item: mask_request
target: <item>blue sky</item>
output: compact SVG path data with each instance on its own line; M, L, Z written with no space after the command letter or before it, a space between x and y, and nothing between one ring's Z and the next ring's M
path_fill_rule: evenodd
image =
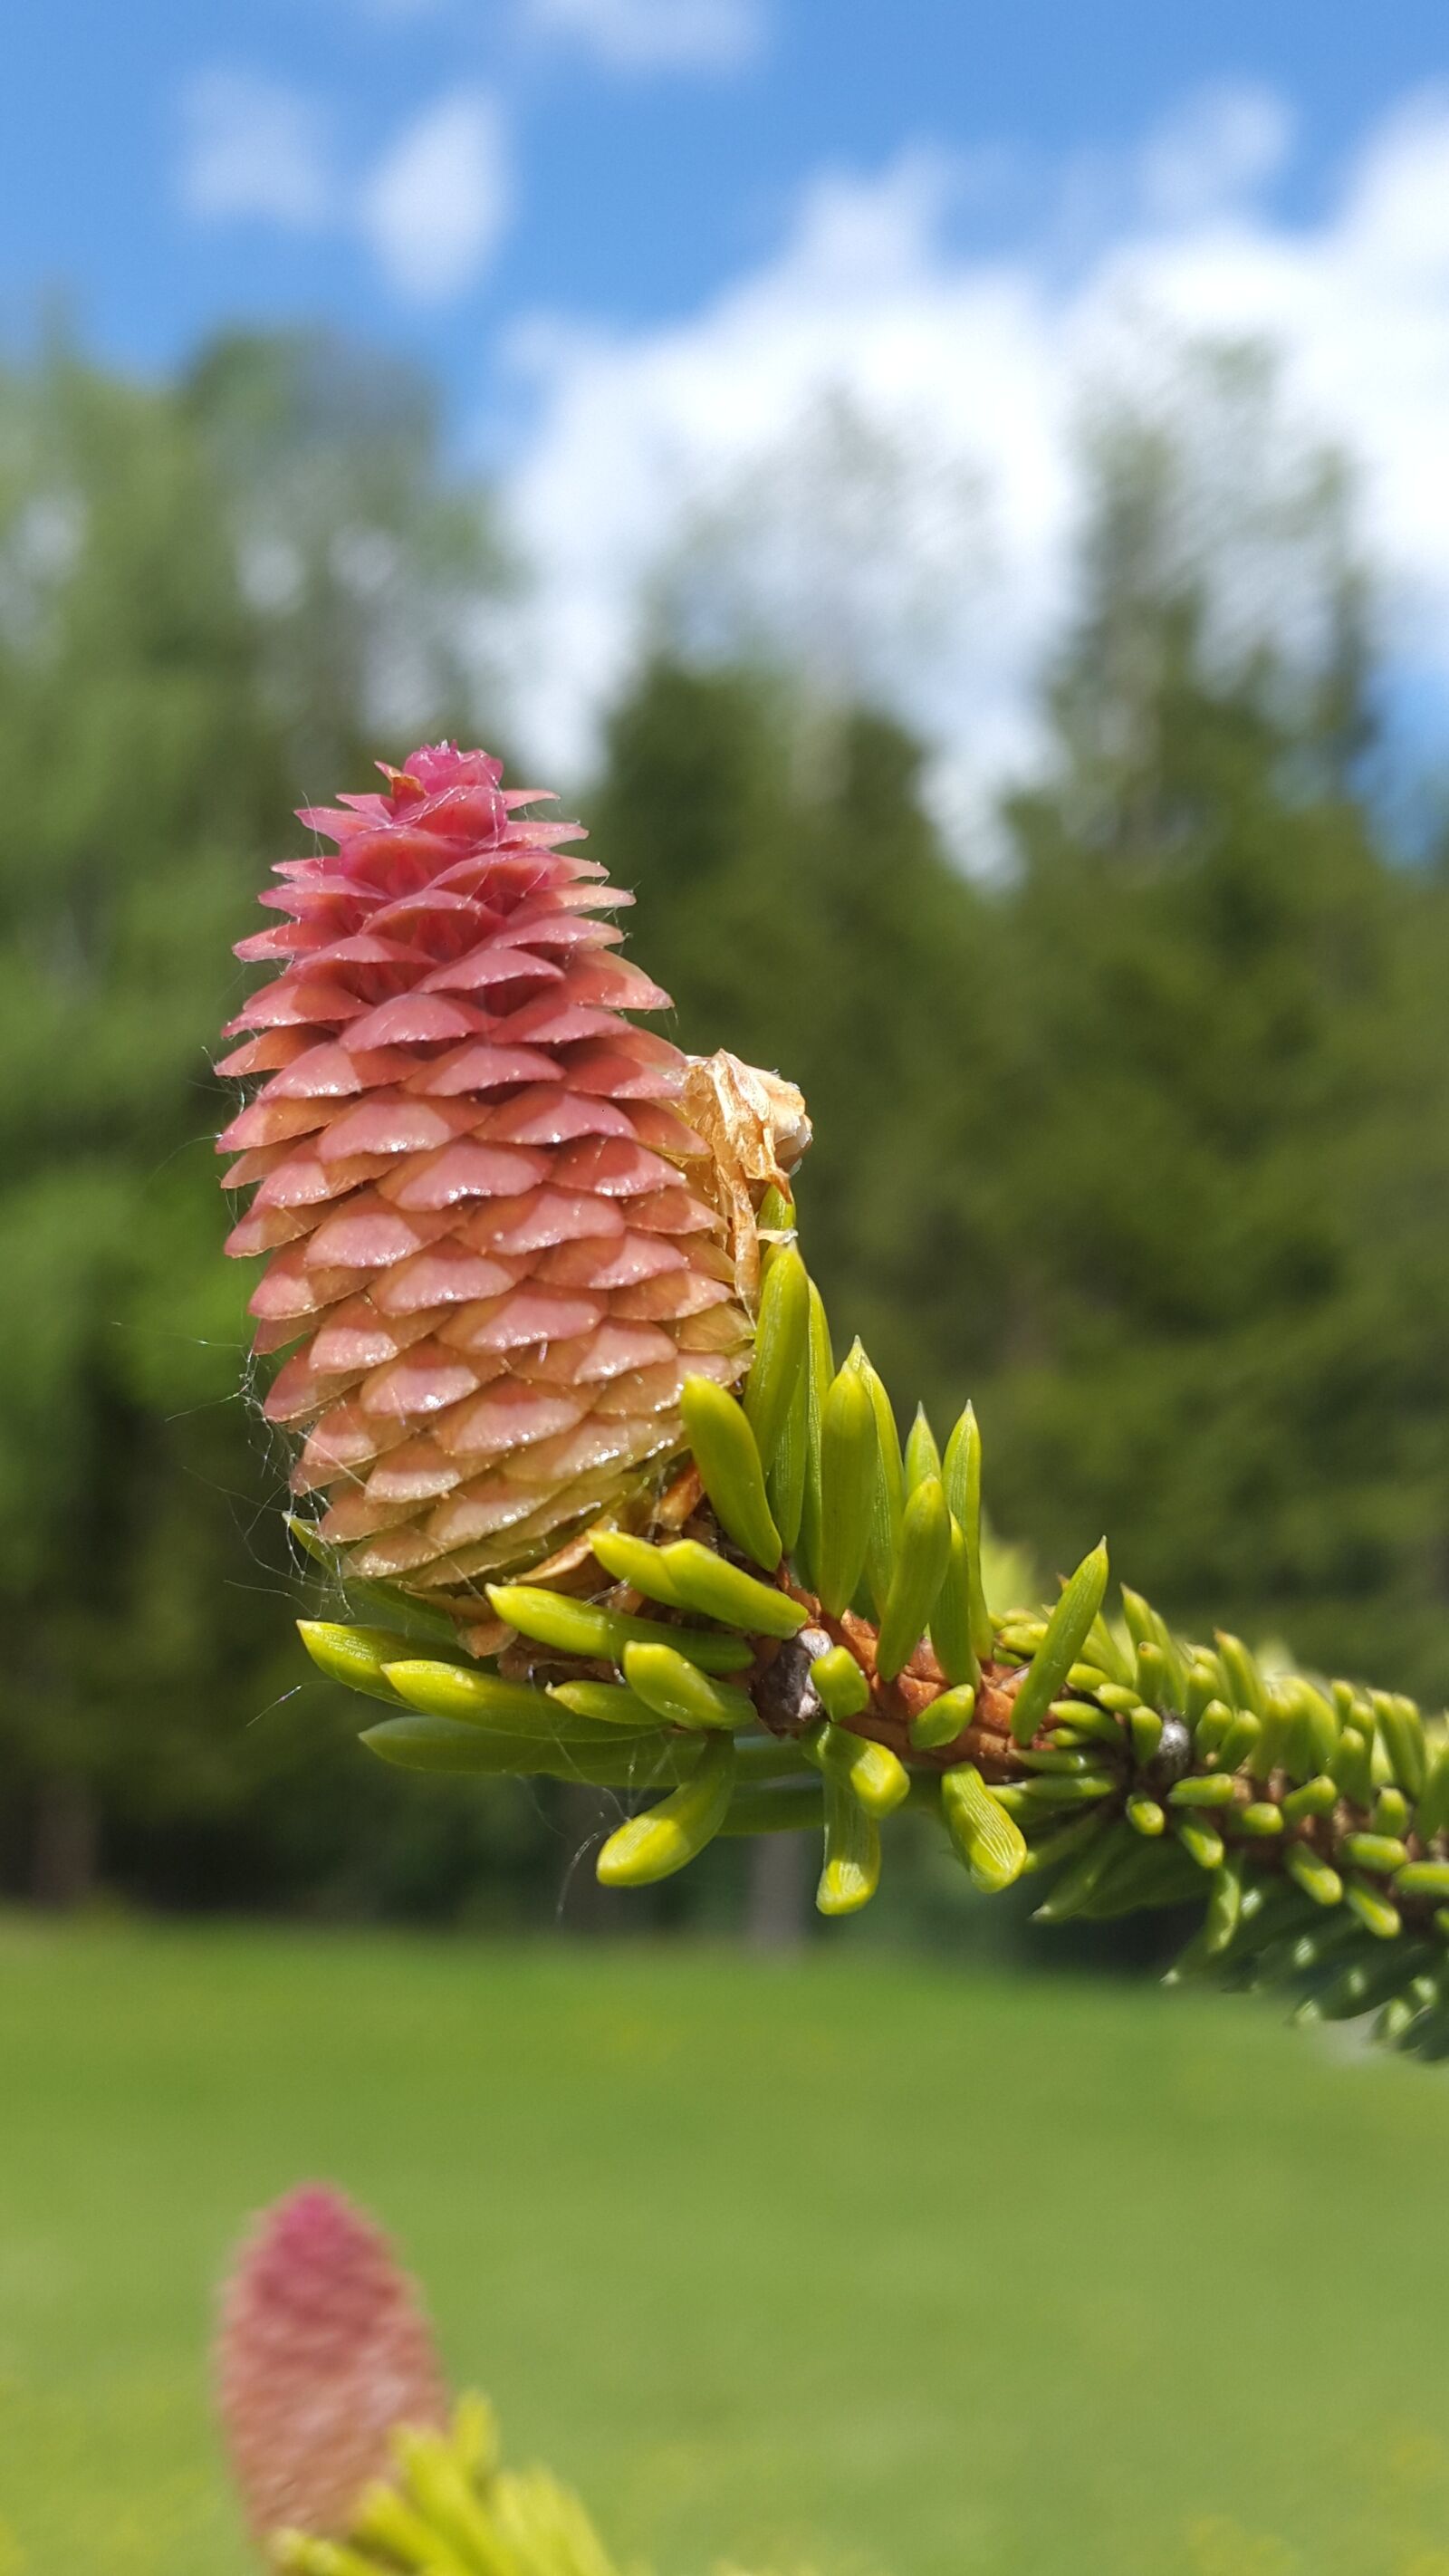
M1303 412L1364 457L1370 537L1388 565L1398 648L1419 672L1449 673L1449 505L1438 497L1449 408L1449 22L1442 0L1219 0L1210 11L1175 0L893 0L107 0L24 0L6 28L10 126L0 167L0 313L18 338L47 294L63 290L89 343L120 363L161 369L223 322L322 318L417 355L443 380L457 447L490 462L541 578L526 650L546 673L522 713L542 747L567 765L585 759L591 723L625 663L653 553L780 455L826 390L914 449L920 494L954 473L982 492L975 628L902 673L908 600L869 647L917 718L984 775L1028 754L1025 687L1068 600L1072 403L1105 349L1139 364L1146 305L1180 331L1253 327L1282 341ZM904 496L900 555L941 556L940 527Z
M1018 165L1017 215L1029 219L1032 188L1070 157L1120 154L1185 96L1213 81L1264 84L1293 106L1299 147L1277 190L1284 213L1312 215L1368 124L1402 95L1449 75L1449 19L1440 0L1366 9L1360 0L1220 0L1209 10L1164 0L1017 0L1008 8L958 0L662 0L656 37L610 38L610 0L550 12L525 0L261 0L201 8L189 0L28 0L7 24L7 88L42 111L10 118L0 191L5 309L20 322L38 287L64 285L102 348L146 365L166 362L224 316L325 313L419 348L467 398L477 381L484 333L511 309L545 306L640 321L685 310L768 246L803 175L827 164L869 170L914 141L963 152L1004 149ZM360 169L440 96L473 89L496 98L507 122L510 202L492 257L454 293L422 299L380 279L363 245L339 227L188 214L182 191L187 102L217 75L287 86L317 114L340 169Z

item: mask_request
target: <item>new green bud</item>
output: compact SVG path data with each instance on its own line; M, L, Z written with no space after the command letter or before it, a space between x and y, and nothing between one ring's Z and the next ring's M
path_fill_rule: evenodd
M817 1910L831 1918L859 1911L874 1896L880 1878L880 1836L875 1819L863 1808L847 1784L827 1772L824 1793L824 1859L816 1896Z
M1449 1861L1420 1861L1401 1866L1394 1876L1393 1885L1395 1894L1405 1899L1430 1899L1442 1903L1449 1898Z
M1122 1648L1105 1617L1099 1614L1088 1633L1084 1653L1090 1664L1096 1666L1108 1681L1126 1685L1135 1678L1135 1662Z
M806 1346L803 1364L798 1371L783 1431L766 1474L767 1498L787 1557L795 1559L800 1555L800 1536L805 1513L807 1483L812 1467L812 1399L809 1336L810 1310L807 1292ZM818 1427L814 1436L818 1447Z
M1344 1797L1355 1805L1365 1807L1371 1805L1373 1794L1371 1746L1366 1733L1357 1726L1345 1726L1330 1767Z
M353 2537L380 2548L405 2567L428 2570L428 2576L468 2576L467 2562L459 2557L436 2527L390 2483L377 2479L366 2488L353 2518Z
M882 1680L892 1680L905 1666L920 1643L945 1578L950 1556L952 1521L943 1486L936 1476L928 1476L914 1487L904 1507L894 1569L878 1633L876 1666Z
M270 2536L269 2549L273 2564L287 2576L381 2576L379 2561L342 2544L294 2530L285 2530Z
M1287 1824L1294 1825L1306 1818L1330 1814L1339 1802L1338 1783L1327 1773L1318 1773L1285 1796L1282 1803L1282 1813Z
M386 1675L398 1703L424 1713L500 1732L558 1734L561 1724L560 1713L545 1691L460 1666L428 1660L405 1659L387 1665Z
M652 1598L716 1619L747 1634L787 1639L795 1636L808 1619L806 1609L777 1587L763 1583L697 1541L684 1539L659 1547L616 1532L598 1534L592 1541L593 1553L606 1570Z
M1413 1701L1400 1695L1374 1693L1372 1702L1398 1787L1412 1799L1421 1795L1426 1776L1427 1752L1422 1716Z
M725 1532L757 1564L772 1573L779 1563L783 1546L766 1497L763 1463L755 1435L742 1406L712 1380L693 1373L685 1378L680 1401L684 1427L707 1496Z
M589 1680L549 1685L548 1698L579 1716L600 1724L641 1731L658 1728L659 1716L626 1685Z
M1150 1838L1162 1836L1167 1821L1164 1809L1155 1799L1135 1792L1126 1801L1125 1812L1128 1822L1139 1835Z
M1333 1706L1315 1687L1300 1679L1290 1688L1294 1706L1293 1748L1289 1767L1297 1778L1304 1781L1328 1773L1337 1750L1340 1731L1340 1721Z
M1401 1790L1390 1786L1380 1790L1375 1803L1373 1818L1374 1831L1403 1839L1409 1830L1411 1811L1410 1801Z
M1206 1775L1190 1775L1178 1781L1168 1792L1168 1803L1175 1808L1213 1808L1233 1805L1236 1796L1235 1782L1230 1775L1218 1773Z
M827 1393L835 1373L827 1316L820 1294L811 1282L806 1377L806 1450L799 1534L793 1553L806 1586L819 1592L822 1524L821 1448L823 1415Z
M493 2534L476 2492L447 2438L430 2430L400 2425L392 2436L393 2455L402 2473L405 2492L425 2516L436 2537L429 2567L455 2569L463 2576L491 2549Z
M1098 1772L1101 1766L1101 1756L1097 1746L1068 1747L1054 1741L1041 1749L1029 1748L1020 1752L1018 1758L1022 1769L1028 1774L1076 1776Z
M408 1656L410 1640L401 1632L301 1619L295 1625L310 1659L327 1678L343 1683L347 1687L395 1706L401 1704L397 1693L386 1677L385 1666Z
M1109 1569L1105 1540L1083 1560L1064 1589L1048 1620L1046 1632L1013 1702L1011 1722L1015 1742L1028 1745L1064 1686L1102 1604Z
M1136 1676L1139 1695L1145 1703L1165 1714L1180 1714L1186 1695L1185 1674L1181 1656L1174 1643L1166 1646L1158 1637L1147 1637L1136 1648Z
M868 1388L859 1372L848 1363L833 1379L825 1398L821 1429L821 1526L818 1549L817 1590L827 1615L839 1617L854 1595L866 1557L875 1506L877 1433L875 1411Z
M923 1405L919 1405L907 1439L904 1455L905 1488L908 1495L929 1476L941 1480L942 1466L939 1450Z
M1349 1878L1345 1886L1345 1903L1372 1934L1379 1939L1395 1939L1402 1930L1402 1915L1381 1890L1369 1880Z
M870 1705L871 1694L869 1682L857 1659L843 1645L836 1645L813 1661L810 1668L811 1678L822 1706L830 1719L841 1723L863 1712Z
M562 1653L618 1663L629 1643L666 1643L706 1671L722 1674L746 1668L753 1659L753 1651L745 1639L638 1619L545 1587L520 1584L487 1585L488 1597L498 1616L523 1634Z
M645 1814L629 1820L609 1837L598 1857L595 1872L601 1884L611 1887L632 1887L652 1883L677 1872L697 1856L720 1829L730 1805L735 1773L735 1749L729 1736L715 1736L706 1742L694 1773L679 1789Z
M797 1387L806 1368L809 1321L809 1281L799 1251L791 1246L778 1249L769 1260L761 1291L753 1358L743 1391L743 1406L764 1469L769 1470L780 1447Z
M1123 1745L1123 1730L1119 1719L1105 1708L1100 1708L1085 1700L1068 1699L1053 1702L1050 1711L1053 1720L1066 1724L1083 1737L1106 1745L1119 1752Z
M1135 1763L1140 1769L1152 1762L1160 1747L1165 1725L1164 1716L1154 1708L1139 1704L1127 1712L1127 1727Z
M1303 1841L1293 1841L1284 1851L1284 1869L1315 1903L1327 1907L1337 1905L1343 1897L1343 1883L1338 1873Z
M1176 1816L1174 1822L1177 1839L1199 1867L1208 1870L1217 1870L1224 1860L1224 1845L1220 1832L1199 1813L1188 1810Z
M965 1541L972 1641L978 1661L988 1660L994 1651L993 1629L984 1593L981 1556L981 1504L982 1442L973 1407L968 1403L949 1437L941 1474L954 1519L960 1527Z
M1399 1839L1370 1832L1356 1831L1344 1835L1341 1847L1342 1856L1350 1866L1375 1876L1392 1876L1404 1866L1409 1857L1406 1845Z
M1207 1709L1223 1697L1223 1679L1217 1658L1205 1650L1196 1649L1185 1665L1185 1685L1183 1714L1190 1727L1195 1728Z
M1236 1712L1218 1748L1217 1763L1223 1773L1235 1772L1250 1760L1258 1749L1264 1724L1254 1712L1241 1710Z
M1206 1762L1216 1758L1233 1724L1234 1712L1226 1700L1215 1698L1210 1700L1197 1719L1194 1728L1194 1752L1199 1761Z
M1268 1782L1276 1769L1285 1768L1291 1771L1298 1740L1297 1697L1286 1683L1275 1680L1267 1685L1267 1716L1261 1721L1257 1739L1239 1758L1239 1766L1245 1768L1252 1779L1260 1784Z
M404 1769L456 1776L549 1776L620 1787L685 1777L696 1757L694 1744L663 1734L655 1720L648 1733L603 1726L587 1728L584 1721L560 1713L556 1734L506 1735L449 1719L418 1714L387 1719L364 1731L360 1740L375 1756Z
M674 1725L691 1729L732 1732L756 1723L755 1706L745 1693L716 1681L668 1645L631 1643L624 1648L623 1667L627 1686L659 1717Z
M1416 1802L1415 1829L1425 1841L1431 1840L1449 1825L1449 1742L1441 1745L1428 1759L1424 1788Z
M1252 1712L1261 1719L1267 1715L1267 1697L1263 1677L1255 1658L1242 1640L1220 1631L1216 1635L1217 1650L1232 1702L1236 1708Z
M976 1767L968 1762L943 1772L941 1783L941 1809L952 1841L968 1868L974 1884L984 1892L996 1893L1020 1877L1027 1861L1027 1845L1018 1825L991 1792Z
M1064 1808L1091 1804L1113 1794L1121 1786L1116 1776L1106 1772L1067 1776L1032 1777L1018 1782L998 1784L993 1793L1009 1812L1023 1820L1049 1808Z
M1243 1861L1239 1854L1227 1853L1211 1880L1202 1936L1203 1955L1210 1960L1219 1957L1227 1950L1237 1930L1241 1914L1243 1890Z
M905 1802L910 1790L909 1774L892 1749L878 1742L827 1722L800 1740L800 1751L827 1776L845 1782L864 1809L875 1818L883 1818Z
M973 1636L970 1561L965 1534L953 1514L949 1520L949 1554L944 1579L930 1615L930 1634L933 1650L949 1682L975 1686L980 1669Z
M592 1554L605 1571L649 1599L675 1607L683 1607L670 1574L668 1550L629 1533L615 1530L597 1530L590 1535Z
M970 1684L963 1684L942 1693L922 1709L910 1722L909 1737L913 1749L918 1752L936 1750L954 1742L972 1722L975 1713L976 1691Z
M858 1374L871 1400L876 1433L871 1516L865 1560L866 1578L878 1619L883 1619L895 1568L905 1500L904 1467L895 1416L884 1384L857 1338L846 1365Z

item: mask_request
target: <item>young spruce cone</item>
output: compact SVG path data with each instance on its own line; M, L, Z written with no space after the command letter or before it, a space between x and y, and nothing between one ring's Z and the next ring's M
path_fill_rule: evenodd
M272 1256L251 1301L260 1352L292 1345L264 1404L273 1423L310 1426L293 1489L326 1494L320 1538L343 1548L348 1571L459 1599L482 1572L539 1555L552 1536L611 1502L647 1464L681 1449L679 1397L686 1368L731 1384L746 1366L755 1253L743 1176L712 1149L733 1112L768 1177L800 1124L799 1096L729 1063L694 1071L677 1049L623 1016L668 1008L668 997L615 951L620 934L601 916L632 898L608 887L597 864L564 853L578 826L522 819L537 794L500 788L500 763L446 746L419 750L381 792L303 812L302 821L337 844L336 854L283 861L280 890L262 897L285 921L240 943L239 956L281 965L226 1031L244 1038L220 1070L268 1078L220 1138L232 1185L256 1185L227 1249Z
M287 2524L317 2534L342 2533L365 2483L388 2470L390 2437L399 2423L440 2427L446 2420L446 2394L425 2311L413 2285L400 2269L384 2234L345 2197L323 2186L301 2187L263 2213L225 2288L216 2357L219 2408L234 2475L252 2528L261 2536Z
M225 2289L216 2356L219 2404L233 2469L250 2526L274 2564L299 2576L396 2576L403 2567L457 2576L617 2576L617 2570L578 2500L541 2469L515 2474L500 2469L492 2411L480 2397L465 2396L450 2415L425 2311L379 2229L339 2193L315 2186L296 2191L264 2212Z
M1377 2012L1381 2035L1449 2056L1449 1723L1351 1682L1264 1672L1238 1639L1192 1646L1124 1586L1121 1619L1106 1612L1106 1544L1093 1550L1049 1610L992 1617L981 1578L981 1442L969 1405L941 1453L922 1413L903 1450L887 1391L858 1343L837 1371L827 1321L795 1242L785 1166L808 1134L799 1095L724 1058L692 1066L618 1019L617 1005L662 1000L599 945L597 874L556 855L556 833L514 822L493 763L449 751L418 754L385 798L355 800L327 824L342 852L285 869L293 925L242 951L294 960L238 1024L275 1031L231 1060L233 1071L286 1064L224 1140L261 1180L234 1250L281 1244L255 1302L269 1344L312 1330L307 1348L285 1364L268 1409L314 1423L298 1485L330 1484L335 1498L306 1543L344 1545L340 1573L396 1579L446 1605L424 1656L415 1598L375 1580L364 1592L381 1624L302 1623L313 1660L390 1707L363 1739L382 1758L442 1772L539 1773L665 1796L621 1825L602 1847L599 1877L642 1885L682 1868L718 1835L812 1829L824 1834L818 1902L828 1915L854 1911L875 1893L881 1821L909 1800L934 1811L979 1889L1037 1874L1047 1920L1099 1916L1207 1897L1191 1962L1240 1984L1288 1979L1309 2018ZM607 1098L629 1132L568 1132L581 1106ZM523 953L543 979L521 1002L507 980Z

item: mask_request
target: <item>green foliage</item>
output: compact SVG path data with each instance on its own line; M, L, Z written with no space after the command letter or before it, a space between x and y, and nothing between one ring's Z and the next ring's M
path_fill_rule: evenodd
M1447 965L1445 887L1432 876L1388 864L1343 777L1320 701L1261 657L1226 673L1214 662L1207 599L1160 577L1143 591L1140 562L1108 542L1118 489L1110 475L1101 496L1095 595L1058 680L1059 778L1012 809L1020 871L1010 908L1008 983L1031 1004L1010 1013L1000 1081L1015 1249L1010 1309L989 1320L977 1390L1004 1465L997 1506L1060 1561L1085 1525L1108 1523L1119 1551L1174 1608L1290 1635L1299 1651L1360 1671L1377 1666L1433 1692L1449 1687L1449 1636L1430 1571L1449 1525L1449 1478L1426 1428L1449 1403L1447 1349L1424 1290L1449 1253L1439 1173L1447 1051L1428 993Z
M462 704L455 666L423 651L487 567L486 531L472 496L440 480L426 389L362 353L297 338L219 347L180 391L117 381L60 349L0 374L0 764L6 803L0 894L0 1597L6 1660L3 1858L59 1895L85 1884L98 1819L111 1872L179 1893L245 1895L290 1883L299 1819L277 1816L268 1784L309 1770L318 1783L304 1883L344 1806L364 1819L316 1734L305 1756L258 1716L286 1689L285 1553L273 1534L278 1465L243 1404L247 1282L218 1258L225 1218L210 1141L223 1117L208 1060L243 981L229 953L298 797L333 785L335 759L361 784L359 737L380 724L383 663L435 708Z

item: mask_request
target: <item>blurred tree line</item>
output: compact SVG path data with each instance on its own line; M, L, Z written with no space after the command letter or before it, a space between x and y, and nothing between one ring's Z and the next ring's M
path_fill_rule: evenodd
M676 995L680 1039L781 1066L804 1085L817 1128L800 1195L839 1340L859 1329L903 1401L924 1394L942 1433L969 1391L985 1423L991 1511L1048 1569L1072 1563L1105 1525L1119 1569L1183 1620L1288 1636L1302 1658L1442 1698L1449 1693L1449 1024L1449 872L1389 849L1367 797L1379 681L1345 475L1285 427L1267 364L1240 353L1185 361L1167 398L1090 419L1078 618L1044 684L1045 756L994 827L990 868L963 872L933 823L924 754L866 678L801 676L784 629L770 642L659 601L651 641L581 798L599 856L638 893L638 952ZM403 368L316 336L230 337L172 386L138 388L57 349L0 377L0 736L10 818L0 870L0 1600L7 1638L0 1732L0 1886L61 1899L99 1883L144 1899L543 1921L569 1883L582 1817L564 1796L403 1783L354 1752L352 1712L302 1671L289 1631L298 1587L278 1509L286 1473L243 1393L246 1285L222 1259L208 1044L243 983L229 956L267 865L290 846L286 813L430 733L497 736L502 697L481 650L512 580L482 493L447 466L429 390ZM735 1853L657 1902L727 1920L737 1899ZM811 615L829 629L828 562Z

